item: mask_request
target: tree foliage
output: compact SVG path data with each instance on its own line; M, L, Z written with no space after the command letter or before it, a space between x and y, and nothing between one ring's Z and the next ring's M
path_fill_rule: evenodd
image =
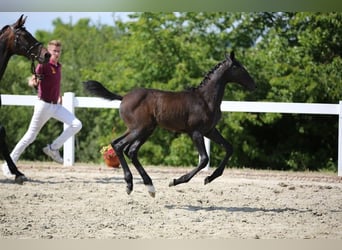
M258 89L252 93L248 93L238 86L229 83L224 94L224 100L241 100L320 103L337 103L341 98L341 64L342 13L195 13L191 12L179 13L143 13L133 13L127 22L116 20L113 26L91 23L89 19L82 19L75 24L63 23L59 18L53 22L54 28L52 32L41 30L35 34L37 39L46 43L53 38L63 40L63 91L75 92L77 96L85 96L81 82L90 79L96 79L117 93L124 94L136 87L143 87L177 91L199 84L204 76L213 66L224 58L225 53L234 50L238 59L245 64L257 82ZM316 170L325 169L336 170L337 156L337 120L335 116L324 116L279 114L225 113L217 127L234 146L234 154L228 166L243 167L301 170ZM97 162L101 161L99 149L126 130L117 110L97 109L77 109L76 113L83 123L83 128L76 138L77 144L76 159ZM194 165L198 162L197 152L187 136L170 133L158 128L141 150L140 154L143 164L183 166ZM14 57L10 62L1 84L1 93L34 94L33 90L27 87L26 80L29 64L24 58ZM33 108L11 107L4 106L0 111L2 123L6 126L10 145L14 146L27 129ZM36 140L23 155L23 159L45 159L41 154L41 148L58 134L63 127L52 120L44 128ZM218 146L212 144L211 163L215 167L223 157L224 151Z

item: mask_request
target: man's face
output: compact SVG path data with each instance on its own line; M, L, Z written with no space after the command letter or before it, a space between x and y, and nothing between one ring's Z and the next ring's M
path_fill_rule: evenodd
M50 60L52 60L52 61L57 63L59 60L61 53L61 48L60 46L50 45L48 46L48 50L51 55Z

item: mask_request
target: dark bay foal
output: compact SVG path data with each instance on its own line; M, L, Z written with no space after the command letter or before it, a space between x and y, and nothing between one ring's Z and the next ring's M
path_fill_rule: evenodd
M151 179L144 169L138 159L138 151L153 132L157 125L168 130L188 134L197 148L200 156L200 160L198 166L188 173L170 182L169 186L173 186L187 182L202 169L206 166L209 160L204 143L204 137L208 138L214 142L222 146L226 152L225 156L215 171L209 176L205 177L204 184L208 184L223 173L225 167L233 151L231 144L227 142L215 127L221 117L221 113L220 106L223 98L225 86L229 82L237 83L243 86L249 90L255 90L255 82L244 67L235 58L234 53L232 53L226 59L215 66L205 77L198 87L178 92L163 91L154 89L138 88L131 91L122 97L107 90L101 83L91 80L84 83L86 90L95 95L110 100L121 100L120 109L120 115L127 127L127 131L121 136L111 142L120 160L124 173L124 177L127 184L127 193L130 194L133 189L132 174L125 159L124 154L130 159L138 171L148 189L149 194L153 197L155 196L155 189Z

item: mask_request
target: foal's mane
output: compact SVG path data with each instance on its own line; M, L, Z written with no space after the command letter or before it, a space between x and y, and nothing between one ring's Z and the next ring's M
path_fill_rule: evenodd
M221 67L226 61L231 60L228 58L224 60L215 65L210 71L208 71L199 85L195 87L191 87L191 86L186 89L188 91L193 91L201 87L202 86L203 86L210 80L210 76L215 73L217 69Z

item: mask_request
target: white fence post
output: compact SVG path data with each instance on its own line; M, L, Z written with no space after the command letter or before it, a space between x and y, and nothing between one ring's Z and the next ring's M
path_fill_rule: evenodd
M342 176L342 101L340 101L339 104L339 114L338 131L338 176Z
M71 138L70 138L64 143L63 152L64 166L73 166L74 162L75 148L75 139L73 135ZM71 92L65 92L63 98L63 106L71 112L74 113L75 107L74 102L75 94ZM68 125L64 124L64 130L68 127L66 126Z

